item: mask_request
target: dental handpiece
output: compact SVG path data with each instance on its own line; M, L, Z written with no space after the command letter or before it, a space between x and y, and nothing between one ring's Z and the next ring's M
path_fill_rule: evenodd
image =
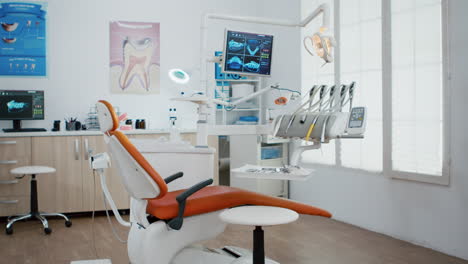
M340 100L341 101L340 104L340 112L341 112L344 105L343 105L345 101L346 96L345 92L346 93L347 86L345 85L341 85Z
M315 85L310 89L309 94L309 106L308 110L310 111L311 106L313 102L314 92L317 87L317 85ZM303 124L304 124L307 118L307 111L306 114L304 114L301 118L300 123Z
M350 84L349 91L349 105L350 103L349 111L351 112L353 105L354 90L355 86L355 84L357 83L353 82Z
M321 88L319 96L320 101L319 108L319 112L320 112L322 108L322 104L323 100L322 100L324 96L326 85L322 85Z
M329 111L332 111L333 107L334 99L335 99L334 97L335 85L333 85L330 89L329 98L330 96L330 102Z
M289 129L292 125L294 121L296 116L294 115L292 115L290 119L287 127L285 131L287 133Z
M307 134L306 135L306 139L304 140L309 141L310 141L310 136L311 138L312 132L313 132L318 119L320 115L316 115L314 119L308 130Z

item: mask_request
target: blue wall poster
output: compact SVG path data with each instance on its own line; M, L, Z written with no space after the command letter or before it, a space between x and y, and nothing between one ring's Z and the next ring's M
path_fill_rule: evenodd
M0 1L0 76L46 76L46 4L38 2L31 3L27 2L10 2Z

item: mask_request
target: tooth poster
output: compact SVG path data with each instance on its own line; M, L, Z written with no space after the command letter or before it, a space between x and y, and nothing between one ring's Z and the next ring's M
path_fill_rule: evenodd
M46 3L8 2L0 1L0 62L0 76L46 76Z
M160 23L133 22L114 21L110 23L110 84L112 93L126 93L139 94L160 93Z

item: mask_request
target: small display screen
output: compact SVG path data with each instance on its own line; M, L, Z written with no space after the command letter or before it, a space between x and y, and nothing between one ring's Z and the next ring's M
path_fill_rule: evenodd
M269 35L251 33L232 31L227 30L225 43L224 68L224 72L231 72L240 74L244 73L244 74L268 76L271 74L271 61L273 42L273 36Z
M350 117L349 124L349 128L360 128L363 126L365 110L363 107L355 107L354 109L353 107Z
M44 119L44 91L20 91L4 90L0 90L0 119L5 120L21 120Z

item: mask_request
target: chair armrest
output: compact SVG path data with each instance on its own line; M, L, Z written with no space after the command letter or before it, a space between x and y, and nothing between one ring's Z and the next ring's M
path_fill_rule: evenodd
M178 216L168 222L169 227L175 230L179 230L182 228L183 224L183 219L185 211L186 201L189 197L198 191L212 184L213 183L213 179L208 179L197 184L186 190L177 196L176 199L178 203Z
M165 183L167 184L179 178L183 177L184 173L182 172L178 172L164 179Z

